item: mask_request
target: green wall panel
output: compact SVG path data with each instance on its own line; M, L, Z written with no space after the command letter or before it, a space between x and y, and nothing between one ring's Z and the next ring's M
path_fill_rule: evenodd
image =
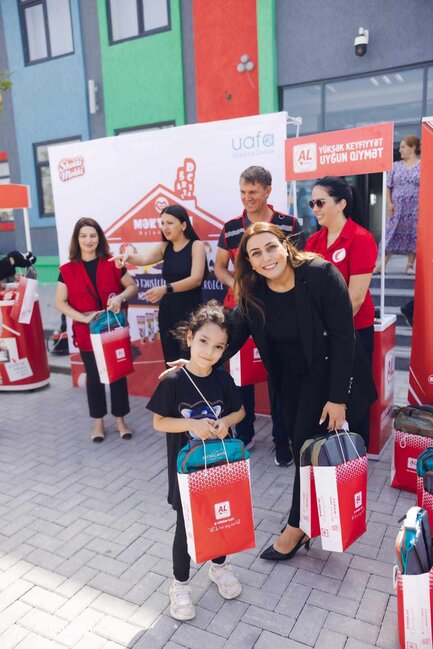
M276 48L276 34L275 25L276 15L275 0L258 0L256 5L257 11L259 81L259 97L260 113L265 113L278 111L278 102Z
M38 255L36 265L37 274L37 278L40 284L49 284L56 285L59 273L59 256L46 256Z
M179 0L170 0L171 30L110 45L107 18L106 0L98 0L104 96L103 100L107 135L114 134L115 129L132 127L174 120L178 126L185 123L185 110L182 53L182 36Z

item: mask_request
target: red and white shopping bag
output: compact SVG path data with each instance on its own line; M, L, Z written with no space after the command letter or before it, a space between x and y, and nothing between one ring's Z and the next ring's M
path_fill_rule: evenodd
M231 357L229 364L229 371L235 382L239 386L251 385L263 382L267 380L267 373L255 343L250 336L238 353Z
M397 590L397 613L400 645L401 649L433 649L433 634L432 630L433 612L433 568L430 572L417 575L402 575L396 566L394 577Z
M320 535L320 524L319 517L316 494L316 490L313 467L310 465L300 467L300 527L311 539Z
M396 430L394 433L394 440L391 467L391 486L399 489L403 489L415 493L417 492L417 460L420 453L428 448L432 446L432 438L411 434Z
M417 475L417 505L425 509L428 513L429 521L431 529L433 530L433 494L425 490L424 485L423 477Z
M105 384L109 384L133 372L130 337L128 327L118 327L107 332L99 333L92 333L90 336L93 350L95 357L101 383Z
M363 456L336 466L314 466L313 468L319 517L322 548L325 550L342 552L346 549L366 531L367 462L367 456Z
M250 482L249 459L212 467L187 474L177 474L187 537L188 553L197 564L215 558L247 550L255 547L255 541Z
M37 287L38 283L36 279L20 276L16 293L17 295L15 303L10 312L10 318L16 322L23 324L29 324L32 317L34 304L37 297Z

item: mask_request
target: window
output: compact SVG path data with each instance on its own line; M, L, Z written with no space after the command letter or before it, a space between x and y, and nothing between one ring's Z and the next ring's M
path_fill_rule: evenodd
M176 126L175 121L168 121L166 122L162 122L145 125L115 129L115 135L120 135L129 134L133 132L138 132L159 130Z
M50 217L54 216L54 204L48 154L48 148L54 146L67 144L81 141L80 137L74 138L34 144L37 182L39 201L40 217Z
M336 130L389 121L393 121L397 124L420 120L422 116L423 80L423 68L417 68L392 72L380 73L364 77L329 83L325 83L325 130Z
M74 49L71 18L69 0L20 0L20 7L25 56L26 64L32 64L73 53Z
M107 0L107 7L110 41L111 43L115 43L152 34L170 29L170 25L169 0Z
M10 184L10 172L7 153L0 151L0 184ZM1 225L7 223L11 224L14 220L13 210L2 209L0 204L0 231L6 227Z
M379 71L350 78L340 79L329 79L314 83L284 87L280 89L280 107L291 115L303 117L300 136L325 131L331 131L390 121L395 122L396 142L402 133L416 133L422 117L433 115L433 67L430 63L411 67Z
M284 88L282 96L283 110L286 110L290 116L297 117L301 116L302 120L301 133L308 133L322 131L321 120L322 115L321 100L321 85L315 84L295 87L291 88Z

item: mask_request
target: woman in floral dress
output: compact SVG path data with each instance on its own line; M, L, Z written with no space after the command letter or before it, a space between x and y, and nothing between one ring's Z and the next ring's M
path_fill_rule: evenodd
M387 199L388 215L385 244L385 265L392 254L408 255L406 274L415 274L414 263L415 265L416 252L420 163L419 157L420 149L420 139L412 134L404 138L400 144L400 151L401 161L395 162L393 168L388 177ZM377 265L374 272L380 272L380 264Z

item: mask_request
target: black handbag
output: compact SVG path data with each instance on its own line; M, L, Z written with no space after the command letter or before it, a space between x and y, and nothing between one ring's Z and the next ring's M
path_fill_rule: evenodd
M300 457L300 466L306 466L310 465L317 466L336 466L366 455L366 449L364 440L359 434L340 430L306 440L301 448Z
M410 434L419 435L423 437L433 437L433 406L425 405L419 406L406 406L399 409L395 417L394 426L395 430Z

